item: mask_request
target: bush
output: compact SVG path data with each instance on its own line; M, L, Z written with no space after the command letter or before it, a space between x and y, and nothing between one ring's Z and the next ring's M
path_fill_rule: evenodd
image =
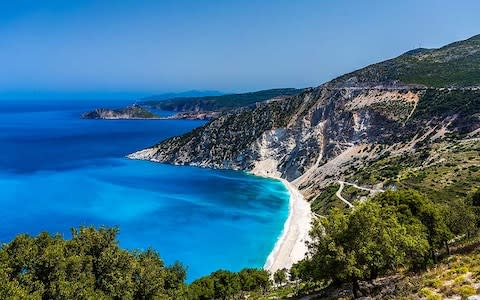
M473 287L469 285L464 285L462 286L455 291L462 296L462 299L464 299L469 296L475 295L476 293L476 289Z
M193 282L188 288L190 298L203 300L210 299L228 299L246 292L256 292L265 293L271 286L270 275L267 271L255 269L244 269L238 273L221 270L215 272L208 276L203 277Z
M156 252L149 250L142 252L130 252L119 248L116 238L119 229L114 228L110 229L102 228L97 230L92 227L83 227L78 230L72 230L72 240L65 240L58 235L52 236L44 232L35 237L24 235L19 235L11 242L2 246L0 250L0 272L3 276L0 280L0 295L2 299L17 298L25 299L24 295L34 295L33 298L54 299L111 299L115 298L130 299L149 299L158 298L167 299L172 295L176 294L176 289L183 285L184 276L176 279L177 285L167 285L174 273L169 270ZM185 274L185 270L177 265L178 273Z

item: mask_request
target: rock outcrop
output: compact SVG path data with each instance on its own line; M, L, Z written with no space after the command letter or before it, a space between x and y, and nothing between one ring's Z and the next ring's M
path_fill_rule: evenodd
M133 105L119 109L112 109L100 108L93 111L82 114L81 118L86 119L155 119L159 117L148 110L138 105Z

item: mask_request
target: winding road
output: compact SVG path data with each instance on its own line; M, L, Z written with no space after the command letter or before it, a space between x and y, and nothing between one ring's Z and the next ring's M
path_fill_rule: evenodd
M372 189L359 186L356 184L346 182L338 180L340 181L337 182L341 185L340 186L335 195L342 201L350 207L348 208L352 208L353 206L353 204L351 203L342 196L341 193L345 185L349 185L361 190L363 190L375 193L380 192L384 192L384 190L382 189Z

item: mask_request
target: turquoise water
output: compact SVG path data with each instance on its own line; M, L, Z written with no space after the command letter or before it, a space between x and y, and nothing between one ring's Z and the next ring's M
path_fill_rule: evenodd
M240 172L211 170L187 167L179 167L125 159L125 155L171 136L183 133L204 123L197 121L172 120L166 121L111 121L79 120L79 113L101 105L93 101L75 102L13 102L0 102L0 220L0 242L8 242L18 233L36 234L44 230L61 233L68 239L70 228L82 225L120 226L120 245L131 249L155 248L168 264L179 260L187 266L189 281L221 268L234 271L247 267L262 267L283 227L288 214L288 192L280 182L251 176ZM119 107L125 103L109 104Z

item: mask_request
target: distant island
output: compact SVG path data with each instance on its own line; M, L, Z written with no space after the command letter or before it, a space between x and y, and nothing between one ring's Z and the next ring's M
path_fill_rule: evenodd
M82 114L81 119L106 119L110 120L133 119L160 119L161 117L140 106L136 104L124 108L116 109L99 108L89 112Z
M226 112L245 107L270 100L277 100L300 93L303 89L286 88L281 89L272 89L238 94L216 95L220 92L206 92L202 94L195 94L201 96L182 96L191 94L195 92L189 92L174 94L164 94L145 98L133 105L122 109L98 109L83 114L81 118L88 119L180 119L203 120L210 120L215 118ZM177 114L167 117L161 117L154 114L148 109L174 112ZM205 93L216 94L212 95L204 96Z

